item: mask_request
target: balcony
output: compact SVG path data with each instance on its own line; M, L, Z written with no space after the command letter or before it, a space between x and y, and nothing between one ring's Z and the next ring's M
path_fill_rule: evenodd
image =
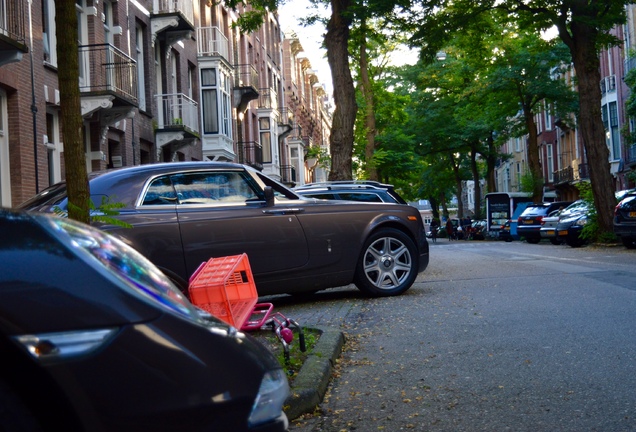
M28 52L28 48L26 44L26 18L28 15L27 7L29 3L24 1L10 0L0 0L0 66L21 60L22 54Z
M229 42L227 38L218 27L199 27L197 30L197 48L199 57L219 57L229 62Z
M556 185L566 184L572 182L574 179L573 170L574 169L570 166L563 169L554 172L553 184Z
M259 143L252 141L248 142L238 142L238 149L239 163L251 166L259 170L263 170L262 147Z
M249 102L258 98L259 94L258 87L259 79L258 72L254 66L250 64L240 64L235 66L234 98L238 112L244 112L246 109Z
M151 16L151 27L153 42L153 46L156 38L163 38L170 46L179 40L189 37L190 32L194 31L194 13L192 0L153 0L153 8Z
M601 79L600 84L602 94L604 95L607 93L615 92L616 90L616 77L615 75L611 75Z
M155 132L157 144L160 147L166 144L176 141L180 141L184 143L191 143L194 139L199 137L198 110L198 106L196 102L184 94L164 94L155 96L157 105L157 127Z
M281 175L281 180L283 184L290 185L295 185L297 182L296 168L292 165L284 165L280 167Z
M135 61L130 57L114 46L109 44L79 46L80 90L81 94L82 116L87 117L98 110L108 110L108 114L114 117L107 122L111 124L122 119L122 115L127 115L133 108L138 106L137 66Z
M264 88L260 89L259 88L258 107L260 109L267 109L278 110L278 95L273 89L269 88Z
M286 107L282 107L279 111L278 129L279 139L281 139L291 134L293 130L294 124L294 117L293 112Z

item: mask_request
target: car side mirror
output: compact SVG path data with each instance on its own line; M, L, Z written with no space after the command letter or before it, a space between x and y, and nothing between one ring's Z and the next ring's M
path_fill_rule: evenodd
M273 207L275 202L274 197L274 192L272 187L270 186L265 186L264 191L266 206L269 207Z

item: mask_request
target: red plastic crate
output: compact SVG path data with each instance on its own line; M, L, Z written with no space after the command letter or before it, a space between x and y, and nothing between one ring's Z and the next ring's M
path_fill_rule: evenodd
M216 317L235 327L240 329L252 313L258 297L247 255L242 253L241 255L213 258L201 265L190 278L189 293L191 302Z

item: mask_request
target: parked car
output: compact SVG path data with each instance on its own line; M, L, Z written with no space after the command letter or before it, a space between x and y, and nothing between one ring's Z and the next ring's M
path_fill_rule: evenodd
M332 181L328 182L311 183L294 188L295 192L302 196L321 199L344 200L367 202L378 202L404 204L408 204L394 189L393 185L380 183L375 181Z
M90 174L91 197L97 208L104 200L121 205L117 219L129 224L132 228L100 223L95 225L119 236L148 258L182 288L187 287L187 280L201 263L213 257L248 254L259 295L308 292L355 283L360 290L371 296L399 295L410 288L419 272L424 271L429 261L429 249L420 212L412 206L378 204L304 198L258 171L247 166L223 162L178 162L143 165ZM50 187L19 207L26 210L50 212L67 209L66 186L63 182Z
M542 219L555 210L560 208L564 208L569 205L572 201L558 201L560 202L555 202L539 204L532 204L528 205L518 218L517 223L517 233L520 237L524 237L527 242L535 244L541 240L541 236L540 232Z
M545 238L549 240L552 244L556 245L561 244L561 241L557 238L556 228L559 218L559 214L564 210L555 210L542 219L541 223L540 234L541 238Z
M616 207L614 213L613 226L614 232L621 240L624 246L630 249L636 248L636 189L624 195Z
M0 209L0 349L3 365L0 371L0 430L25 431L100 431L107 432L182 431L285 431L289 426L282 406L289 393L287 378L279 363L270 351L254 339L193 306L161 271L135 250L109 234L66 218Z
M563 242L572 247L579 247L583 245L587 242L581 235L582 230L589 221L587 212L581 212L577 213L573 213L560 218L556 227L558 239Z

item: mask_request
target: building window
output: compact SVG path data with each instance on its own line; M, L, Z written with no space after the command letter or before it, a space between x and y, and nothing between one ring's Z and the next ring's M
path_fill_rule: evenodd
M46 118L46 133L47 141L46 146L47 150L48 172L48 180L50 185L54 184L61 181L61 145L59 137L59 112L55 109L47 109Z
M145 44L144 30L141 25L137 24L136 27L136 51L137 73L138 89L139 109L146 112L146 95L145 72Z
M617 107L617 102L609 102L609 122L611 138L611 148L612 154L611 156L613 160L617 160L621 158L619 129Z
M11 198L9 154L9 144L7 122L7 104L6 93L0 88L0 206L7 207L11 207L12 205Z
M553 182L554 174L553 169L553 145L551 144L547 144L546 147L547 168L548 174L548 180L549 182Z
M57 67L56 40L55 11L55 5L54 0L42 0L42 31L44 54L44 62Z
M217 76L216 69L202 69L201 72L202 104L203 124L203 132L210 134L219 134L219 113L217 97Z
M546 102L544 104L544 112L545 130L550 130L552 129L551 118L551 109L550 105Z
M211 68L201 69L201 94L203 122L203 132L206 134L221 134L231 138L231 117L230 80L228 74L221 70Z

